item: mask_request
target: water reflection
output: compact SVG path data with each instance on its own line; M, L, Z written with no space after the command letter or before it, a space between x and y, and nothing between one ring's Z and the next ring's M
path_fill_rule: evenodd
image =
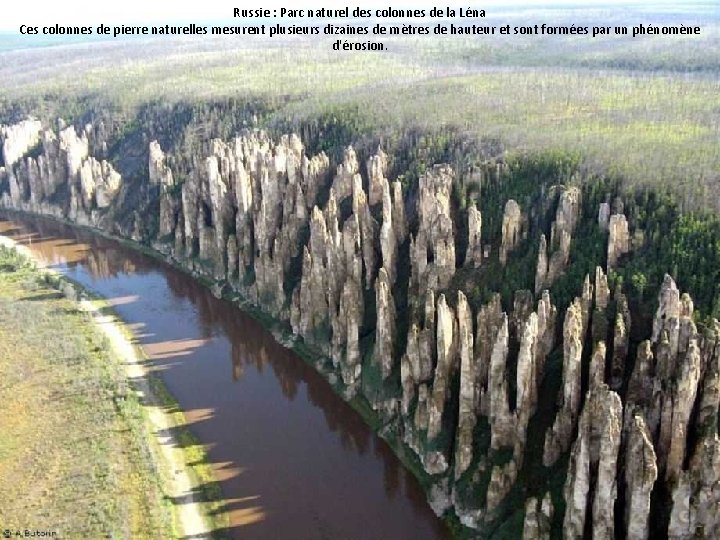
M328 384L314 370L274 340L259 324L170 266L137 253L116 242L38 217L4 222L0 214L0 233L23 242L48 264L104 295L133 329L151 360L152 369L159 373L184 410L192 430L204 444L226 497L225 510L230 514L232 535L240 538L440 538L446 533L430 510L416 481L403 469L387 445L367 428L359 416L332 392Z

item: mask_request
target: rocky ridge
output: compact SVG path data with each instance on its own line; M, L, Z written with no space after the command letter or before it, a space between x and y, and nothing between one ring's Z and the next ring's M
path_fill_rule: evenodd
M451 197L457 173L447 164L427 169L411 198L399 181L387 179L388 157L380 148L368 158L365 176L354 148L348 147L334 170L326 154L308 156L300 138L291 134L275 140L260 131L246 131L230 141L212 140L189 176L179 183L158 142L148 144L147 199L134 209L132 226L120 229L112 218L128 197L124 181L109 162L90 154L100 146L92 127L51 130L30 121L0 130L5 165L0 171L1 207L58 217L148 243L177 264L243 296L289 326L296 338L317 350L316 366L349 398L365 398L381 422L384 435L407 447L427 475L431 504L438 513L453 511L464 525L481 531L499 517L510 500L520 500L525 538L546 538L559 526L566 537L592 536L646 538L653 535L656 493L667 493L667 532L671 537L720 536L720 457L717 420L720 401L720 323L699 328L693 320L694 304L667 275L661 288L651 333L635 344L629 303L621 289L610 290L607 274L633 247L629 223L621 209L602 203L595 225L607 236L607 262L585 278L565 312L554 305L548 289L564 274L573 256L573 236L583 212L580 188L562 186L552 194L557 205L550 226L531 237L531 210L510 199L505 202L501 233L489 258L506 267L525 240L539 245L533 290L517 290L509 306L497 294L474 306L465 291L452 287L459 263L479 273L485 266L481 206L470 205L465 215L455 213ZM539 454L527 436L537 418L550 363L560 370L562 380ZM522 480L530 466L553 470L567 462L563 492L532 492ZM157 210L157 230L149 231L140 216L150 207ZM467 222L466 250L458 260L459 218ZM402 313L396 300L407 294L407 309ZM557 497L565 498L564 513L558 513ZM40 143L41 153L27 154Z

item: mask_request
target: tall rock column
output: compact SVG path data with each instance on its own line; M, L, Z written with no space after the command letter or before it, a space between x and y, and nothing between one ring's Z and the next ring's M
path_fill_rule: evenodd
M458 348L460 363L459 417L458 422L455 458L455 476L456 480L469 467L472 457L473 431L476 423L475 400L475 382L476 378L475 371L474 344L472 313L465 296L462 292L458 291L457 317L458 321Z
M158 234L159 238L169 237L174 234L179 206L178 201L171 195L170 188L174 186L174 180L172 172L165 162L165 155L157 141L152 141L149 146L149 152L148 175L151 184L156 184L161 186L160 193L160 206L159 229Z
M369 195L368 197L370 206L373 206L381 202L383 199L384 184L389 183L385 177L387 165L387 156L379 147L376 154L370 157L367 162L367 169L369 177Z
M622 214L615 214L610 217L608 228L609 232L607 259L607 267L608 271L617 265L619 258L630 251L630 238L628 224L626 217Z
M491 366L491 360L498 333L502 325L505 315L502 310L500 295L495 294L490 302L479 309L476 320L475 361L476 365L475 374L475 405L477 414L489 415L488 409L489 405L488 392L488 377Z
M516 376L516 387L517 391L516 398L516 437L514 454L517 462L521 462L526 440L526 432L530 418L536 411L538 386L540 382L538 378L538 357L537 353L538 341L538 317L536 313L531 313L523 327L521 333Z
M395 229L393 223L393 207L390 192L390 187L388 181L383 178L381 182L382 194L382 223L380 231L380 245L382 257L382 265L386 271L391 285L395 283L397 272L398 242Z
M418 231L411 248L412 287L421 298L426 289L442 289L447 287L455 272L455 255L454 228L450 210L450 196L455 173L448 165L437 165L420 178L417 210L419 221ZM428 263L428 253L432 254L432 261Z
M465 266L470 266L478 269L482 264L483 252L481 237L482 221L482 217L480 212L474 204L468 209L468 244L465 259Z
M502 447L513 446L514 440L514 419L509 407L508 386L506 375L506 366L509 344L509 328L507 315L503 314L502 322L492 349L489 372L488 383L489 407L489 418L491 430L491 447L496 450Z
M563 525L563 537L568 538L583 538L588 504L592 500L591 506L593 538L614 538L614 505L617 494L616 478L622 419L622 403L619 396L604 384L596 390L588 393L578 427L578 435L571 452L564 492L566 510ZM592 481L592 470L596 467L597 479ZM590 491L593 484L594 492Z
M391 374L393 367L393 350L395 335L395 319L396 315L395 306L392 294L390 281L387 273L384 267L379 270L377 281L375 283L377 316L375 345L374 354L375 361L380 367L383 379L385 379Z
M550 466L569 448L573 429L579 411L581 394L581 361L584 337L584 330L581 300L577 298L567 310L563 330L563 371L562 402L561 408L558 412L552 427L546 434L543 462L546 466Z
M442 423L442 418L448 394L451 373L454 365L456 350L456 323L452 308L448 306L444 295L440 294L437 304L437 362L432 390L432 394L429 404L428 439L433 440L440 434Z
M516 248L520 241L521 237L523 221L522 213L519 205L514 199L509 199L505 206L502 224L502 238L499 257L502 265L506 264L508 255Z
M625 482L626 498L625 521L627 538L631 539L646 540L649 536L649 526L648 522L651 502L651 491L658 476L657 461L649 431L641 415L634 415L627 426L628 436L625 461Z

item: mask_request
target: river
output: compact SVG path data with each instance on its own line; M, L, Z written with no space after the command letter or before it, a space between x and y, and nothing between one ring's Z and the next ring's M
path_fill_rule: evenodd
M0 233L28 246L39 260L108 299L150 357L150 369L158 374L184 411L192 432L204 446L223 492L234 539L417 539L446 538L447 531L428 505L421 487L394 455L389 446L366 426L359 415L336 394L325 380L294 353L278 344L257 322L171 266L101 236L43 218L0 215Z

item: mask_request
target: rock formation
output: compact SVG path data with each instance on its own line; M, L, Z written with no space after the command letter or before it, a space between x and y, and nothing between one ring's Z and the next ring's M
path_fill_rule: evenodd
M148 170L149 180L151 184L157 184L170 187L174 185L174 181L172 172L165 162L165 154L157 141L152 141L149 145L149 155Z
M479 268L482 263L483 253L481 237L482 221L481 213L475 205L471 205L468 211L468 245L465 260L465 265Z
M551 226L550 246L548 246L545 235L541 235L536 273L535 286L536 295L543 288L551 286L564 271L569 262L570 254L570 245L574 231L580 216L580 204L581 194L579 188L572 187L561 192L558 202L555 219ZM548 258L548 247L551 254Z
M563 382L560 399L561 406L551 430L546 435L543 462L546 466L550 466L558 459L559 455L569 448L574 424L579 412L581 393L581 362L585 332L585 327L583 323L582 304L580 298L576 298L572 305L567 309L563 330L563 371L562 378Z
M2 157L5 168L10 168L17 162L33 147L39 143L42 126L41 122L35 119L29 118L16 124L7 126L0 124L0 145L2 149Z
M535 294L537 294L545 287L548 280L548 266L547 243L545 235L541 234L538 250L538 258L536 267L535 286Z
M621 214L615 214L610 217L608 226L609 234L607 256L607 269L609 270L617 265L619 258L630 251L630 238L628 224L626 217Z
M376 296L377 323L374 356L376 362L380 367L383 379L386 379L391 373L393 369L393 349L395 334L395 319L396 315L394 301L392 296L390 280L383 266L380 270L375 284Z
M523 530L523 539L542 540L549 540L551 535L551 524L554 512L552 501L549 493L546 493L542 500L538 501L535 497L531 497L527 500L525 510L526 508Z
M503 446L513 446L514 422L509 408L508 383L505 374L509 343L509 328L507 315L503 315L503 319L492 350L488 379L489 411L489 418L491 429L491 448L498 449Z
M518 204L515 200L511 199L506 202L502 225L502 237L499 256L502 265L506 264L508 255L516 248L521 239L523 222L522 212Z
M627 538L633 538L641 540L649 538L649 526L648 522L651 502L650 497L653 486L658 476L656 457L649 431L641 415L634 415L626 428L629 432L626 451L625 465L626 501L625 518Z
M458 322L458 350L460 365L459 415L458 420L455 465L455 476L456 480L468 468L472 459L473 432L476 422L475 404L476 400L474 342L472 313L465 296L462 292L458 292L457 316Z
M619 396L603 385L588 393L578 428L578 436L572 447L564 495L567 503L563 525L563 536L567 538L582 538L587 518L591 519L593 536L599 538L614 538L614 505L617 494L616 472L622 421L622 404ZM597 480L593 482L591 476L593 470L597 470ZM591 515L587 515L589 506Z
M475 173L435 164L404 192L400 181L386 179L389 157L380 149L370 156L347 146L338 164L323 153L310 157L296 134L273 138L260 130L244 131L229 140L206 140L186 160L154 141L136 155L147 155L147 173L123 179L110 163L106 144L111 130L101 124L45 129L35 120L0 128L4 165L0 170L0 207L50 215L145 243L188 271L211 282L215 295L230 294L258 306L273 319L277 332L293 332L292 343L304 345L314 366L346 397L368 403L388 442L424 468L432 506L437 512L452 511L465 526L496 531L501 524L519 536L518 496L525 497L524 536L545 539L562 526L566 537L645 538L666 532L672 538L720 537L720 443L717 436L720 401L720 322L696 316L693 300L667 275L660 289L651 331L645 310L630 313L639 299L610 284L602 266L576 286L578 295L568 307L566 285L581 267L570 257L576 231L594 227L595 218L582 211L586 188L556 186L537 194L544 200L523 210L513 198L505 203L500 237L482 240L481 210L490 230L498 226L500 208L471 204L466 214L452 202L451 192ZM631 242L628 221L640 224L636 213L619 199L599 205L598 226L608 230L607 269L617 269L632 246L653 239L635 231ZM534 281L509 289L519 273L509 256L526 236L540 243ZM546 478L538 482L525 475L544 466L548 477L565 473L564 506L552 506L559 493ZM464 246L464 224L456 219L468 219L467 251L457 258L465 266L456 273L456 246ZM501 163L483 166L482 177L501 180ZM490 256L490 245L499 247L499 262ZM545 227L547 214L556 205L550 228ZM519 201L532 201L525 193L512 193ZM528 438L544 429L544 441ZM503 283L502 290L492 291L488 283Z
M412 284L421 296L426 289L438 290L447 287L455 272L455 251L454 228L450 212L450 194L455 172L448 166L436 166L421 177L419 181L419 193L417 205L417 213L419 220L418 231L411 243ZM431 260L427 259L430 254Z
M605 202L600 204L598 212L598 224L602 230L608 230L609 226L611 212L610 205Z
M432 387L432 393L428 408L429 415L427 435L430 441L439 435L441 428L442 417L447 399L451 373L454 368L457 341L456 337L457 325L452 309L448 306L444 295L440 295L437 304L437 365L435 369L435 376Z
M383 201L385 184L390 184L385 177L387 166L387 155L379 148L376 155L370 157L367 162L367 169L369 177L369 204L373 206Z

